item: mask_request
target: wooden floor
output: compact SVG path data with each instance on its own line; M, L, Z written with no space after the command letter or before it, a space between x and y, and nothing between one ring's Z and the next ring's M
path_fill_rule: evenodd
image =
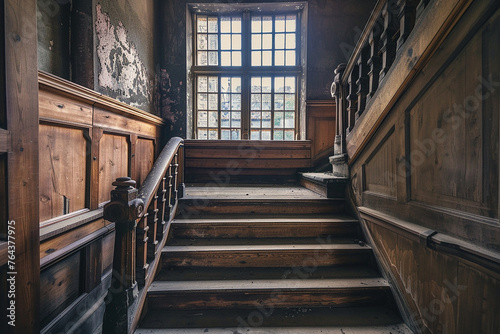
M267 185L253 185L239 184L224 186L197 184L186 184L185 199L194 198L209 198L232 199L247 199L251 200L260 199L301 199L308 200L325 198L324 197L312 191L301 186Z

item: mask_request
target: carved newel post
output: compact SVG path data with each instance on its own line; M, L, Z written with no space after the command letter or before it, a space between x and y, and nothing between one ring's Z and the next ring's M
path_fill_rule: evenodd
M336 99L336 134L334 146L334 156L329 157L329 161L333 168L332 171L334 176L342 178L349 178L349 170L347 162L347 157L345 143L346 132L348 125L348 117L345 102L347 102L345 98L345 92L342 86L342 77L346 67L346 64L341 64L334 70L335 78L331 88L331 96Z
M103 333L128 333L132 320L130 315L134 314L135 302L138 292L138 288L136 280L136 231L137 219L144 213L144 205L143 201L137 198L138 190L135 188L136 182L128 177L121 177L111 184L117 188L111 191L111 201L104 208L104 218L109 221L115 222L115 242L113 260L113 265L111 283L106 300L106 307L103 325Z

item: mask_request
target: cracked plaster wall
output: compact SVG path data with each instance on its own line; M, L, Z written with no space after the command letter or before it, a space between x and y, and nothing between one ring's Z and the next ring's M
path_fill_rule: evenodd
M99 2L95 5L95 37L96 63L95 67L96 75L96 90L104 94L143 110L157 114L155 106L155 87L156 81L155 77L154 48L154 6L152 1L114 0Z

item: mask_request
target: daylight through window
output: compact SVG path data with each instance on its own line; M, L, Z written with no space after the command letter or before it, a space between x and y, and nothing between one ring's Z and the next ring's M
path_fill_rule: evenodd
M264 140L295 140L298 123L298 84L301 73L299 39L299 15L294 13L266 15L260 14L243 13L236 15L194 15L195 46L193 71L194 75L194 89L195 135L197 139L212 139L235 140L243 139Z

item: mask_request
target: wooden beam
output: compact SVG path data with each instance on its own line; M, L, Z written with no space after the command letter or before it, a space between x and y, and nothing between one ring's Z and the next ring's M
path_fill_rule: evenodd
M17 333L39 333L40 293L39 221L39 200L38 119L37 24L37 0L5 0L5 72L6 88L7 130L11 132L12 152L8 154L8 195L9 221L15 221L16 252L15 268L8 270L15 272L15 295L15 299L16 316L15 327L9 326L8 330Z

